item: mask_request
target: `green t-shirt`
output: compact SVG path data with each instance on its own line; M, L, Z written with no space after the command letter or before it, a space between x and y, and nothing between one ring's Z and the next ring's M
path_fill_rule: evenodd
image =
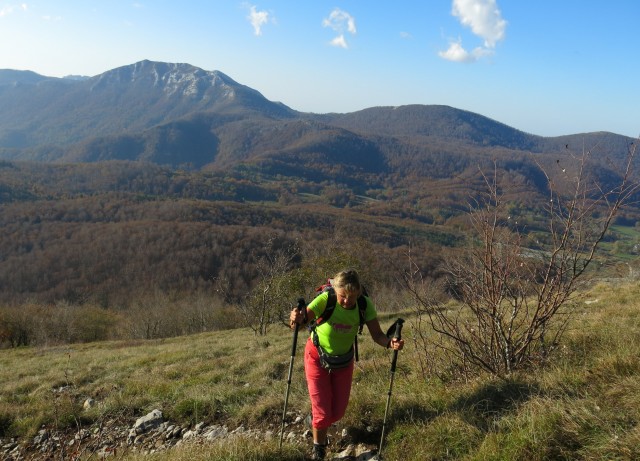
M316 328L320 345L328 354L335 355L340 355L346 353L352 345L359 328L359 310L357 302L352 309L346 309L337 302L334 311L329 320ZM326 292L317 296L307 307L314 312L316 319L320 317L326 307L328 299L328 293ZM377 313L371 300L365 296L367 303L365 314L365 323L377 317Z

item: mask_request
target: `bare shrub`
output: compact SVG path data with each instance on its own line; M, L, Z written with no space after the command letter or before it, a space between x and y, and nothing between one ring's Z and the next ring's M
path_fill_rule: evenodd
M444 267L450 290L461 303L461 308L452 309L433 299L419 267L410 261L410 267L404 274L404 282L417 301L418 322L426 320L437 334L434 340L436 347L447 354L453 366L466 373L479 369L504 378L519 368L543 363L556 348L571 316L571 300L582 282L588 281L585 272L595 258L596 251L620 209L633 198L640 185L631 175L636 145L631 144L625 163L619 171L615 184L608 187L598 183L589 173L590 151L575 159L570 178L566 175L567 168L558 164L558 171L551 172L540 166L548 182L549 196L546 209L548 240L536 250L525 247L521 228L510 220L507 204L499 187L496 168L492 177L483 176L487 191L474 201L470 213L473 236L466 249L448 260Z
M289 293L298 291L299 287L295 285L295 281L289 274L299 256L299 249L297 243L282 246L276 237L271 237L266 243L264 248L260 253L255 255L258 278L257 283L247 295L242 303L241 308L247 323L257 335L266 335L269 326L282 320L283 305L287 305L286 299Z

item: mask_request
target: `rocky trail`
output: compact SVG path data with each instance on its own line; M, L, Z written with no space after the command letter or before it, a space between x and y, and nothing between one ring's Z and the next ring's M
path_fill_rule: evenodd
M199 423L193 427L175 424L164 419L161 411L157 409L134 421L129 421L125 418L113 419L72 430L58 431L46 428L42 428L37 435L29 439L14 439L0 438L0 458L4 461L66 460L93 459L104 460L121 458L125 453L136 452L149 454L173 449L177 446L188 443L199 444L214 443L224 439L235 438L243 438L263 440L274 440L280 437L280 425L273 425L258 429L241 426L231 429L225 425ZM375 441L376 433L372 427L359 433L345 429L331 428L328 460L352 460L363 461L376 459L377 446ZM311 432L305 425L303 415L288 414L291 423L286 424L283 437L286 443L292 443L311 448Z

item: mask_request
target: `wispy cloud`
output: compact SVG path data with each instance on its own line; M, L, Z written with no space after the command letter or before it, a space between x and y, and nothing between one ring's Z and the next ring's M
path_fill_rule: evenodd
M339 35L330 41L331 45L347 49L348 45L345 36L345 32L355 36L357 32L354 18L348 13L336 7L327 18L323 19L322 26L330 28Z
M43 21L50 22L57 22L62 20L62 17L60 16L43 15L41 18Z
M256 6L252 5L245 5L249 10L249 14L247 17L254 30L254 35L258 36L262 35L262 30L263 26L269 22L270 18L269 12L265 11L259 11Z
M23 3L18 5L17 4L2 6L4 7L0 7L0 18L6 17L18 10L21 10L26 12L28 9L28 5L25 3Z
M489 55L493 54L496 44L504 39L507 22L503 18L495 0L452 0L452 15L458 18L462 25L470 28L473 33L483 40L483 45L468 52L463 46L460 39L451 41L447 50L439 52L439 56L445 59L458 62L472 62Z

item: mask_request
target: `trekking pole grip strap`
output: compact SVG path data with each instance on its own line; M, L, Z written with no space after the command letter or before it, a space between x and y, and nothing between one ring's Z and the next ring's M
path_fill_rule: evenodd
M401 332L404 321L402 318L398 318L389 328L386 333L386 335L389 340L394 339L400 340L401 338Z
M402 318L398 318L395 325L395 332L393 337L398 340L402 339L401 338L401 332L403 325L404 321Z

